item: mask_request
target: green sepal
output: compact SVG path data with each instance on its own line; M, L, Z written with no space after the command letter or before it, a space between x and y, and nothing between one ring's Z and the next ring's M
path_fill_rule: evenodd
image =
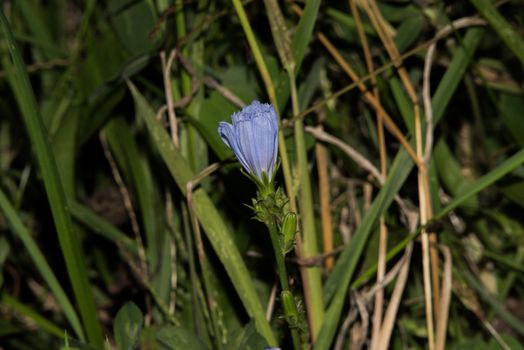
M255 200L254 198L251 207L255 214L254 218L267 224L271 221L279 223L282 222L284 216L287 211L288 200L285 194L281 188L279 188L270 192L258 192Z

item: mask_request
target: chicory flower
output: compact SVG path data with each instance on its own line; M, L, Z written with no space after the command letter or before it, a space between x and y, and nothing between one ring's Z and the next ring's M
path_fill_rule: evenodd
M272 182L277 161L278 141L277 137L278 131L278 125L276 112L271 104L261 103L257 101L253 101L252 103L232 115L233 124L225 122L220 122L218 129L218 133L223 141L234 153L245 170L254 178L256 182L266 185Z

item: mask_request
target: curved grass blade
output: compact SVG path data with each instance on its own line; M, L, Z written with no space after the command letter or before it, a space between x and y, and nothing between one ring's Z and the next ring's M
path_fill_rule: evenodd
M70 201L68 208L73 217L94 232L113 242L120 242L128 251L138 257L138 248L135 241L110 223L86 207L74 201Z
M35 97L28 78L27 73L13 36L9 23L3 12L0 10L0 25L2 29L4 43L7 47L8 53L2 55L2 63L21 112L42 177L58 236L60 245L76 300L80 310L80 314L87 334L87 339L94 345L101 348L103 344L103 340L101 326L97 318L95 301L89 284L86 267L81 252L80 242L73 229L71 217L67 211L67 204L63 186L60 179L55 160L48 141L47 136Z
M494 2L490 0L469 0L478 10L482 17L484 17L493 28L502 40L507 46L519 59L524 66L524 41L522 37L499 12L496 7Z
M0 295L0 303L5 307L11 308L16 312L32 320L39 328L48 333L58 338L64 338L64 331L55 324L49 320L45 317L33 310L12 296L4 292Z
M75 310L61 286L59 282L33 238L18 216L15 209L8 200L3 191L0 188L0 208L8 222L13 232L17 235L24 245L40 274L53 294L68 320L76 335L81 340L85 339L81 324Z
M477 291L480 296L486 303L490 305L495 313L501 318L512 328L516 331L522 336L524 336L524 323L506 309L498 299L490 294L482 284L467 270L462 270L461 274L467 282L467 284Z
M495 169L491 171L467 187L462 194L456 197L443 208L434 218L435 220L441 218L445 215L471 198L477 193L486 188L517 167L524 163L524 149L521 150L506 160Z
M306 4L303 15L301 16L295 33L293 36L291 45L295 63L295 73L298 74L307 47L311 39L321 1L319 0L308 0Z

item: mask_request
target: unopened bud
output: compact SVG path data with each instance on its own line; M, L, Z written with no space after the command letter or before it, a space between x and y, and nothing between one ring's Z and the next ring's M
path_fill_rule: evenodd
M292 212L288 212L284 218L281 229L282 239L282 250L284 255L293 249L296 230L297 224L297 218L296 214Z
M289 290L283 290L281 293L281 301L284 312L284 315L290 327L297 327L299 320L299 315L295 300L292 294Z

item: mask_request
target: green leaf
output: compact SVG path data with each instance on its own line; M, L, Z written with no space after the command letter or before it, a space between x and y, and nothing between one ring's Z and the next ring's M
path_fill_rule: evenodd
M442 116L458 86L461 81L463 76L476 49L479 45L482 38L485 32L484 28L475 27L468 30L460 43L460 47L454 52L453 59L449 65L444 76L440 82L432 98L433 116L434 125L438 123Z
M203 100L200 111L200 119L198 120L190 116L187 117L189 122L195 127L220 160L224 160L233 154L223 142L217 132L217 127L220 121L224 121L231 122L230 116L239 109L235 106L234 106L221 95L218 92L214 91L210 93L210 97Z
M396 37L395 38L395 42L399 52L402 53L406 51L412 44L414 44L423 32L424 22L424 17L419 14L405 20L401 24L398 28Z
M121 307L116 316L113 327L116 342L118 350L132 350L136 348L138 343L143 325L143 317L139 308L132 302L128 302L123 306Z
M137 55L150 50L154 46L154 41L149 38L149 34L155 25L155 19L151 7L144 1L136 1L131 3L127 0L114 0L109 3L111 12L113 12L112 18L112 22L122 42L132 54Z
M411 135L415 135L415 129L412 104L399 78L394 76L390 79L388 79L388 83L398 108L399 108L401 115L408 130Z
M340 24L342 24L352 30L356 36L357 30L356 23L355 19L351 16L345 13L340 11L333 8L326 8L325 14ZM364 21L363 25L364 33L370 36L377 36L374 27L370 24Z
M256 330L255 324L253 322L249 322L246 326L239 331L233 336L235 339L233 342L228 348L232 350L257 350L264 349L267 345L265 340Z
M2 306L13 310L17 313L20 314L34 322L38 327L54 336L59 338L63 338L64 332L62 329L42 315L27 306L22 302L4 292L0 295L0 302Z
M211 350L208 346L200 340L200 338L190 331L185 328L181 327L165 327L160 330L157 334L157 340L161 345L163 349L172 350Z
M300 70L300 67L308 45L311 40L321 1L319 0L308 0L305 7L297 28L292 40L291 46L295 62L295 71L297 75Z
M501 337L503 340L511 350L523 350L524 348L522 343L514 337L510 335L505 334L501 334ZM491 337L489 344L489 350L502 350L504 349L501 345L496 339L492 338Z

